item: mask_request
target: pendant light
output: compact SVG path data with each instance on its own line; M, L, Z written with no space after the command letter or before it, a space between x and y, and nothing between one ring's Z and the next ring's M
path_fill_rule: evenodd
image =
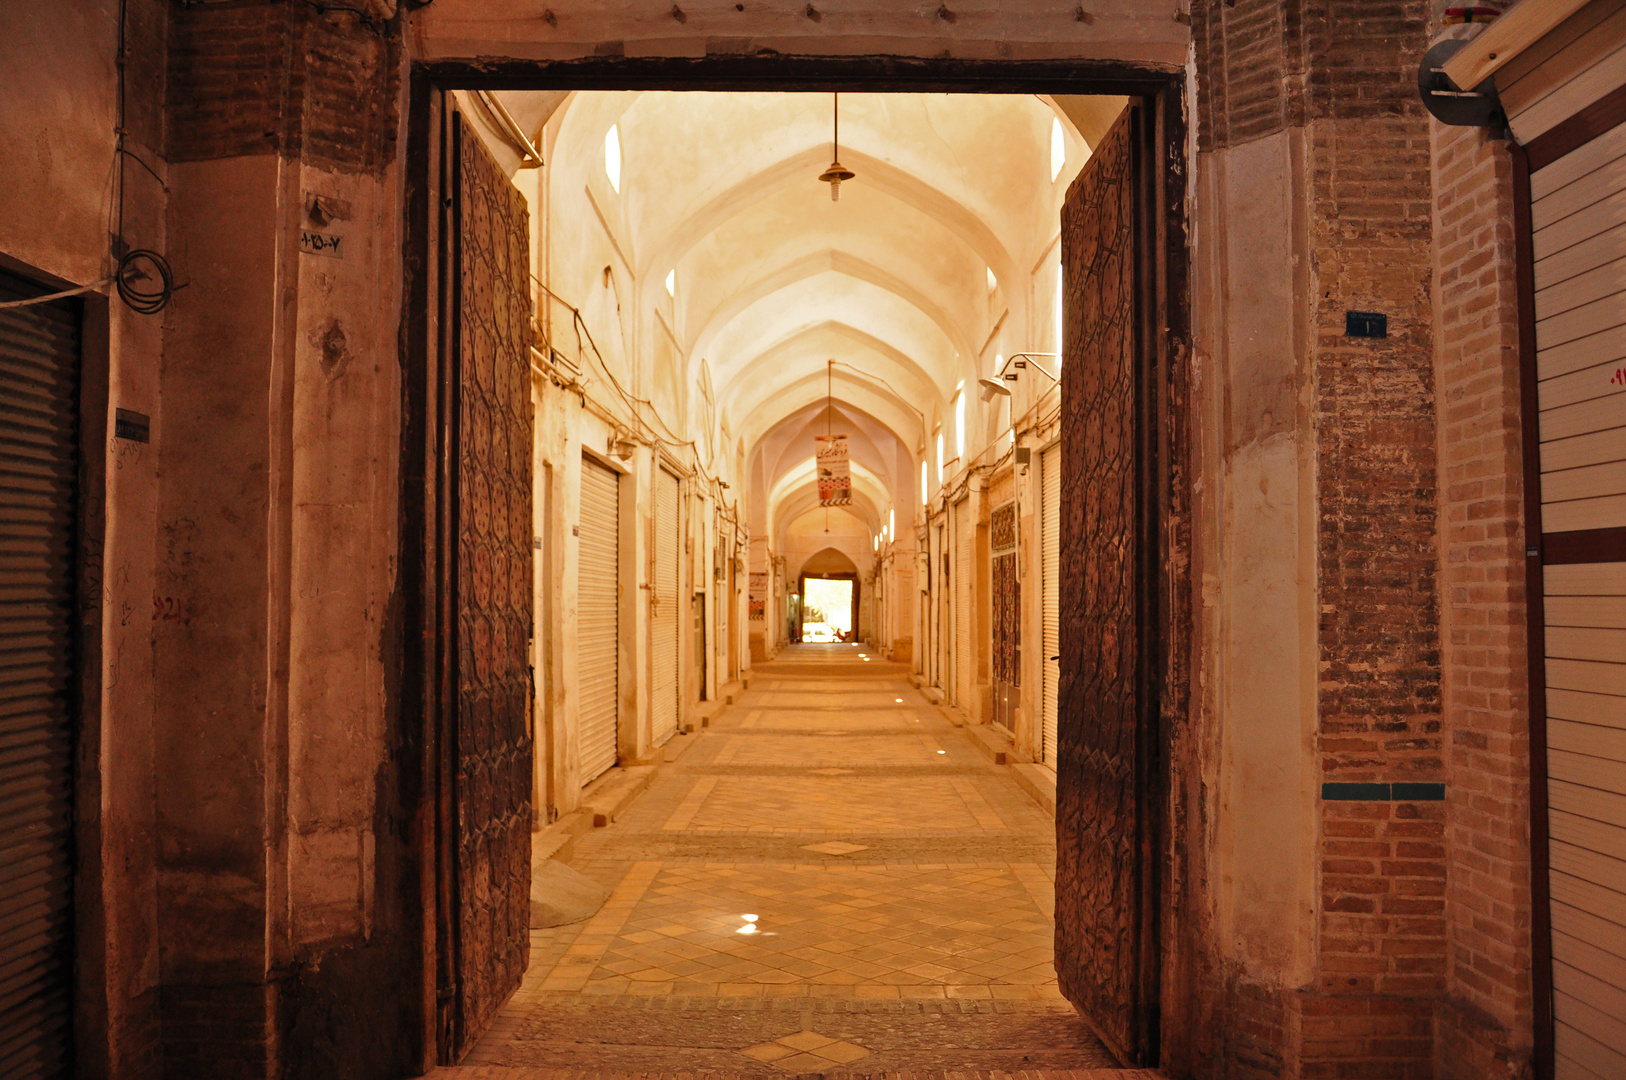
M833 163L820 175L819 180L830 184L832 201L839 201L839 189L842 181L853 179L855 174L840 163L839 158L839 92L833 94Z

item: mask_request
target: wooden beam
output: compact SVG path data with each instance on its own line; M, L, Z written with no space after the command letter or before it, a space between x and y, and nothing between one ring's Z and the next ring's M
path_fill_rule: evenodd
M1458 52L1444 66L1445 73L1460 89L1472 89L1593 0L1520 0L1516 4Z

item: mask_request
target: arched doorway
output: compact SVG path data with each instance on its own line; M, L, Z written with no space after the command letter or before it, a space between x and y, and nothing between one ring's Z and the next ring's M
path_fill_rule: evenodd
M857 639L860 630L859 611L860 586L858 568L851 558L836 548L830 547L817 552L804 564L798 578L799 624L802 641L843 641ZM845 600L845 611L832 610L832 605L839 605Z

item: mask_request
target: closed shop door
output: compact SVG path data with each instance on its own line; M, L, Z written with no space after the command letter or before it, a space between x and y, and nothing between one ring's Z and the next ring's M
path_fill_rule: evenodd
M0 1075L23 1077L52 1077L68 1075L72 994L73 759L74 727L72 700L77 429L80 338L78 304L62 301L0 311L0 559L6 585L0 613L0 817ZM0 302L40 295L45 291L0 271Z
M1020 582L1017 570L1016 504L1011 502L994 510L990 516L990 531L992 603L992 665L994 721L1009 730L1013 730L1020 685L1020 621L1021 605Z
M732 546L732 529L720 529L714 586L714 607L716 627L716 646L717 678L720 684L728 682L734 677L729 663L731 632L730 614L732 606L728 588Z
M1540 539L1544 642L1551 918L1553 1039L1558 1079L1626 1075L1626 847L1626 379L1620 373L1626 361L1626 230L1619 207L1626 206L1626 126L1620 126L1539 170L1530 177L1540 475Z
M663 468L656 468L654 498L654 569L651 593L651 682L653 739L658 746L675 732L679 710L679 649L678 478Z
M972 661L973 651L973 639L976 623L973 610L972 524L969 499L963 499L954 506L955 554L954 579L955 643L955 702L969 711L974 680Z
M579 714L579 748L582 783L590 782L617 762L617 735L619 711L619 474L584 456L582 470L579 540L577 646Z
M1041 761L1055 768L1059 681L1059 595L1060 462L1062 449L1058 446L1041 453L1041 564L1042 622Z

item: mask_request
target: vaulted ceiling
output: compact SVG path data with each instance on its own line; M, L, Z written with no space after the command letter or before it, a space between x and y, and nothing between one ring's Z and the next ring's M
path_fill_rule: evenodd
M857 515L876 530L893 506L906 521L919 501L919 469L939 424L950 426L953 396L988 372L994 353L1044 348L1054 317L1054 270L1060 206L1068 184L1122 105L1122 99L1017 95L843 94L840 98L840 160L855 173L834 202L818 176L831 161L833 103L831 94L594 91L573 94L505 92L501 98L528 131L548 125L550 229L559 237L602 226L633 283L634 296L617 293L619 307L660 312L680 392L691 395L710 376L718 423L744 448L754 527L783 529L813 498L812 434L833 422L851 437ZM620 152L620 177L612 184L604 148L612 126ZM1053 176L1057 122L1065 160ZM977 433L980 405L972 393L970 430Z

